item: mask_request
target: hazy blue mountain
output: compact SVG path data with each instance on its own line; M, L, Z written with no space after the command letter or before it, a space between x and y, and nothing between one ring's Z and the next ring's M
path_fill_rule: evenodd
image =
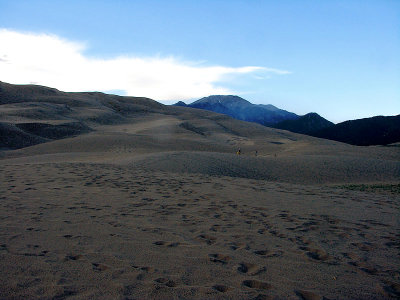
M269 125L277 123L284 120L291 120L299 118L296 114L280 109L272 105L259 105L253 104L246 100L238 96L228 95L214 95L212 96L204 97L190 104L186 104L181 101L175 104L177 106L184 106L207 110L228 115L236 119L252 122L255 122L264 125Z
M303 116L302 116L297 119L293 120L286 120L273 125L270 127L287 130L298 133L310 135L322 129L330 127L335 124L325 119L316 113L309 113Z

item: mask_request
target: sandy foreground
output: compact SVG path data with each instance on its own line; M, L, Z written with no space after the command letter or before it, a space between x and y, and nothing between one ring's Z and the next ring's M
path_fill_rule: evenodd
M318 299L385 299L400 297L399 249L400 231L399 194L395 192L359 191L323 185L310 185L202 174L152 171L130 165L103 164L84 162L32 162L5 159L1 162L0 185L0 269L3 277L0 283L0 299L89 299Z

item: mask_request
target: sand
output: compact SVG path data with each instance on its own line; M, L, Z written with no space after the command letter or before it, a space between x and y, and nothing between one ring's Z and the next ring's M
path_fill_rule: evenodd
M399 195L369 193L331 187L302 185L230 177L145 171L133 168L101 164L75 163L39 163L35 164L2 165L0 226L0 265L4 275L0 285L1 299L25 298L36 299L66 298L77 299L95 298L134 299L270 299L321 299L377 299L394 298L399 295Z
M116 112L83 100L81 94L75 94L78 108L71 117L71 122L82 122L91 131L15 150L7 149L0 152L0 298L5 299L395 299L400 297L400 152L398 147L358 147L268 128L203 111L181 108L168 108L142 99L122 120ZM5 103L7 109L0 110L0 122L43 122L46 115L26 114L26 105ZM46 118L49 125L65 122L55 111ZM106 111L120 121L110 121ZM239 147L243 155L235 154ZM43 90L49 94L58 92Z

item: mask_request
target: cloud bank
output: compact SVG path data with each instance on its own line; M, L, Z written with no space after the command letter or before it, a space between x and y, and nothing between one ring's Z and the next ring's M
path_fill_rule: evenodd
M101 91L105 92L118 90L129 96L143 96L162 101L192 99L214 94L233 94L234 92L228 88L223 86L222 82L227 83L227 78L232 78L249 74L265 73L281 75L291 73L287 71L257 66L246 66L237 68L222 66L210 66L182 61L172 57L151 57L120 56L110 59L100 59L87 56L83 53L87 47L84 43L70 41L54 35L45 34L25 33L4 29L0 29L0 80L16 84L37 84L56 88L65 91Z

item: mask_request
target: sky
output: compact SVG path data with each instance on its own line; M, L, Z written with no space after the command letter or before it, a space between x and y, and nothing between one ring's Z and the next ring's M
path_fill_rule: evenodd
M16 84L37 84L53 87L63 91L97 91L129 96L145 96L168 105L182 100L188 103L208 95L223 94L238 95L255 104L271 104L300 115L315 112L335 123L347 120L382 115L400 115L400 0L331 0L327 1L313 0L248 1L228 0L177 1L79 0L60 1L54 0L0 0L0 81Z

